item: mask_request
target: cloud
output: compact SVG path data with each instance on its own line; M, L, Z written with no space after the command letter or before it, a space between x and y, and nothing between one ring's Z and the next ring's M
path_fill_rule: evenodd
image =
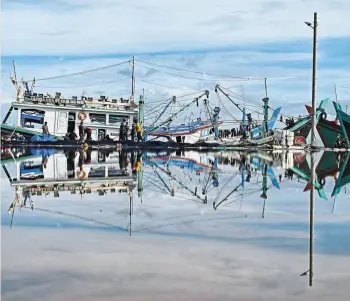
M4 23L3 51L4 55L15 54L50 54L60 55L75 54L130 53L188 49L213 48L250 42L274 41L278 42L291 40L310 39L312 34L305 26L304 21L312 19L314 10L319 12L320 25L319 32L321 38L350 36L347 29L350 25L347 16L350 9L350 4L345 1L330 6L328 1L312 1L292 0L277 5L277 2L248 0L243 2L233 2L229 0L219 0L214 2L190 1L181 0L170 4L166 1L122 1L116 2L108 0L98 1L70 1L62 0L47 2L43 6L41 1L5 1L4 8ZM63 32L67 31L66 35L45 35L45 33ZM341 27L336 20L342 20ZM40 14L40 18L32 17ZM24 28L30 34L25 34ZM21 20L13 23L12 20Z
M165 1L99 1L85 0L35 1L18 0L5 2L3 6L3 27L2 88L1 103L14 101L15 91L8 78L12 70L12 60L15 59L18 76L27 79L38 78L90 69L130 59L132 55L136 55L136 96L142 94L144 89L147 103L206 89L210 90L210 101L215 105L219 104L213 89L217 83L229 88L255 102L260 111L261 101L265 94L263 80L235 81L207 75L211 73L228 76L249 77L267 77L270 102L271 107L283 106L282 113L296 116L306 114L303 104L310 103L311 94L312 32L303 22L312 19L314 10L319 12L318 66L317 81L317 101L328 97L334 100L334 85L347 85L350 77L348 56L350 47L349 20L350 4L345 1L312 1L292 0L283 2L266 0L257 2L252 0L236 2L225 0L198 2L181 0L170 4ZM126 65L119 68L112 68L93 73L57 80L37 82L37 92L50 93L60 91L66 96L85 94L98 97L101 91L111 98L128 97L131 93L130 67ZM204 72L199 74L161 68L143 64L137 60ZM350 104L346 89L338 89L338 98L343 105ZM234 118L241 118L240 112L231 107ZM222 112L224 120L233 119ZM328 110L335 113L331 102ZM342 20L341 26L334 20ZM199 114L198 110L193 109L195 114Z

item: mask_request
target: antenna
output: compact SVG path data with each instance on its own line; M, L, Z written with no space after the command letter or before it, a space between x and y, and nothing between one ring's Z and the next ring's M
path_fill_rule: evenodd
M337 92L336 85L334 85L335 97L336 102L338 103Z

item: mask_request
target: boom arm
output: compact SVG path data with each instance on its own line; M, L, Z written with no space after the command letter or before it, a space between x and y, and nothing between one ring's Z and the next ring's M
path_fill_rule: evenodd
M205 92L188 104L182 108L177 112L173 114L163 122L156 126L153 126L149 129L148 129L144 135L146 136L147 135L151 132L155 130L172 121L174 117L177 117L177 115L185 110L189 107L194 103L197 103L197 107L198 105L198 101L201 97L206 96L208 97L209 96L209 92L207 89Z
M218 93L218 91L219 91L229 99L243 114L245 114L244 110L239 107L239 105L232 100L227 93L224 92L218 84L215 87L215 92Z

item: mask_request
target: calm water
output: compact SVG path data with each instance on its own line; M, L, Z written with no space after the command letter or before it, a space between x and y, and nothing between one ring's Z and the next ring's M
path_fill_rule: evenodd
M314 157L300 153L244 153L232 152L210 153L151 153L62 150L17 149L2 151L1 195L2 223L2 300L67 300L71 301L156 300L347 300L350 292L350 196L350 173L349 152L338 156L333 153L319 153ZM310 206L310 184L312 162L316 162L316 189L314 204Z

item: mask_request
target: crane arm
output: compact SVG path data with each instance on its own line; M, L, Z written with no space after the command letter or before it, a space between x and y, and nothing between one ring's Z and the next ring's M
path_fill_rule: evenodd
M245 114L244 110L239 107L239 105L232 100L227 93L224 92L218 84L215 87L215 92L218 93L218 91L219 91L231 101L241 112Z
M144 135L146 136L147 135L151 132L155 130L172 121L174 117L177 117L177 115L185 110L195 103L196 103L198 107L198 101L201 97L210 95L209 94L209 92L207 89L205 92L198 97L194 99L188 104L182 108L177 112L173 114L163 122L156 126L153 126L149 129L148 129Z

